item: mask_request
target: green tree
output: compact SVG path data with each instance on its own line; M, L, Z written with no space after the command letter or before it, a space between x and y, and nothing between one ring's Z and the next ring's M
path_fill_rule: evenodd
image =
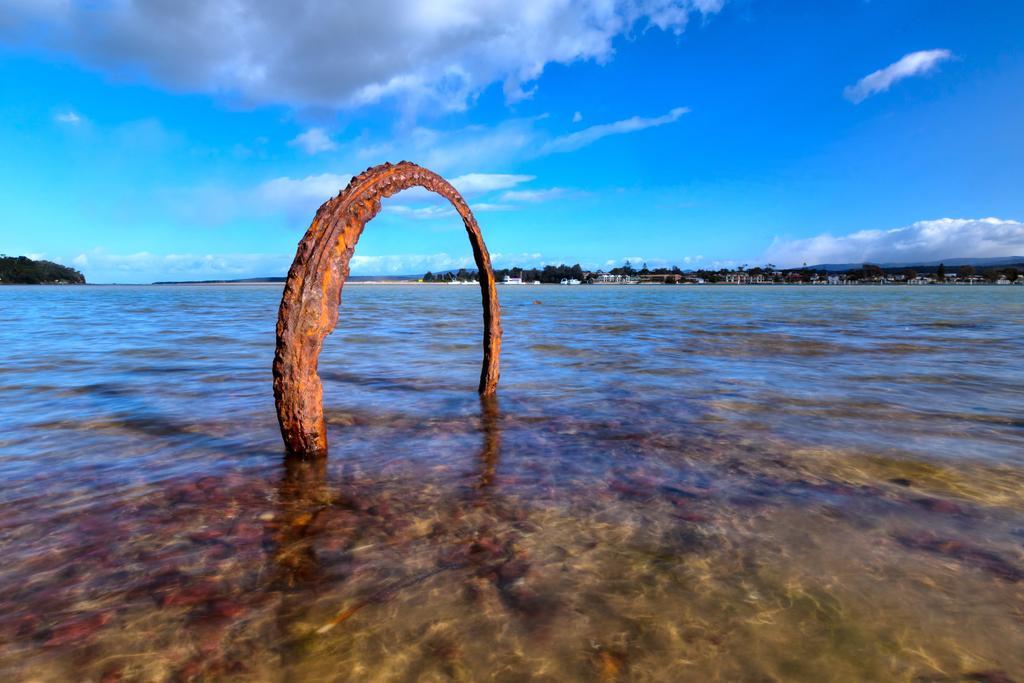
M863 274L866 279L877 279L883 277L883 272L880 266L875 264L865 263L863 266Z
M0 257L0 282L11 284L48 284L52 283L71 284L85 284L85 277L76 270L53 262L42 260L33 260L24 256L14 257L5 257Z

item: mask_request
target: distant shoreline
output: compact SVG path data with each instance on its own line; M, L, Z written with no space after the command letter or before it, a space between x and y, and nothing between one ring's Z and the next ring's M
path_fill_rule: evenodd
M215 282L196 281L194 282L184 281L182 282L163 282L144 284L141 286L156 286L165 287L188 286L272 286L284 286L285 282L268 281L258 282L235 282L231 281ZM421 285L442 284L440 283L426 283L411 281L372 280L368 281L347 281L344 286L359 285Z
M1016 284L980 283L931 283L922 285L865 283L847 283L836 285L805 283L681 283L677 285L668 285L661 283L597 283L589 285L561 285L557 283L541 283L541 287L572 287L604 289L611 288L654 287L688 288L697 287L746 287L760 289L803 287L822 289L850 288L911 289L981 287L1022 287ZM37 285L20 285L16 283L0 283L0 286L15 287L284 287L285 283L271 282L245 283L224 281L219 282L141 283L92 283L86 284L48 283ZM346 287L378 286L382 285L404 287L414 286L435 287L447 287L453 283L427 283L404 280L362 280L344 283ZM503 283L496 283L503 289L529 289L538 285L507 285ZM463 287L479 284L471 282L456 286Z

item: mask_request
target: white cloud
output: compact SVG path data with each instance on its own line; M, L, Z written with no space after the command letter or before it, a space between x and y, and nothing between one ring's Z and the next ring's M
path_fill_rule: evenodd
M536 119L510 119L493 126L474 126L448 131L443 131L421 127L414 129L408 137L392 142L390 150L384 155L394 158L407 158L417 160L428 168L441 172L459 171L469 168L492 168L511 163L538 148L540 133L535 127Z
M71 110L58 113L53 117L56 122L64 124L73 125L73 126L82 123L83 119L79 114Z
M645 118L637 116L610 123L597 125L562 136L554 136L540 125L546 116L508 119L494 126L475 125L452 130L441 130L418 126L407 133L398 135L381 144L363 146L356 150L356 160L368 164L383 158L414 160L428 168L442 173L461 172L467 169L501 167L549 154L574 151L610 135L623 134L668 124L679 119L688 109L678 108L661 117Z
M88 281L95 283L147 283L156 281L234 279L261 277L281 277L285 275L293 257L293 253L161 254L142 252L126 254L113 254L101 249L94 249L69 259L82 269ZM462 268L475 269L475 262L468 250L466 254L454 255L443 252L430 254L397 254L369 255L357 253L352 256L350 266L352 275L420 275L428 270L439 271ZM538 265L543 256L539 253L506 254L491 253L492 261L495 265ZM37 254L30 258L42 258Z
M227 196L234 194L234 202L254 201L259 210L283 211L289 220L300 221L310 218L319 206L345 188L352 177L351 174L324 173L297 178L283 176L264 181L247 192L235 193L225 190L214 191ZM448 218L456 213L446 199L416 186L390 198L384 204L384 209L393 214L418 219ZM467 173L453 178L449 181L463 194L468 197L483 195L534 180L533 175L489 173ZM481 202L472 204L473 210L505 210L511 207L494 203ZM201 205L208 206L212 204L209 197Z
M510 205L493 202L475 202L471 204L471 209L475 212L511 211L515 209L515 207Z
M298 177L280 176L249 186L233 186L222 184L211 184L182 188L166 188L159 193L166 211L173 212L182 222L199 225L219 225L250 216L273 216L283 218L288 227L296 228L308 225L319 206L343 190L352 178L351 174L323 173ZM533 175L493 173L469 173L451 178L451 182L470 200L473 211L502 211L512 209L511 205L485 200L488 195L534 180ZM415 186L383 201L384 210L394 215L417 219L446 218L454 215L454 210L445 198Z
M963 257L1000 257L1024 255L1024 226L1021 222L994 218L968 219L943 218L916 222L908 226L887 230L864 230L841 236L823 234L808 238L796 239L776 238L760 260L781 265L840 263L933 261Z
M856 104L875 94L886 91L895 83L911 76L924 75L935 69L938 64L953 57L952 53L946 49L936 49L909 53L897 61L860 79L855 85L849 86L844 90L844 97Z
M594 125L579 131L555 138L546 143L541 149L542 153L552 153L573 151L593 143L598 140L611 135L618 135L673 123L690 111L685 107L676 107L665 115L651 118L644 118L637 116L607 124Z
M384 207L385 210L394 214L415 219L430 219L445 218L455 216L456 212L447 202L445 206L437 205L432 205L416 207L398 204L389 204Z
M322 203L345 188L353 175L325 173L298 178L283 176L263 182L255 189L258 197L268 203L282 205L318 200ZM514 174L468 173L449 180L463 195L474 195L516 186L521 183L533 180L535 176ZM410 196L425 197L435 196L425 190L411 188L396 197Z
M572 122L574 123L578 123L582 121L583 117L581 113L582 112L577 111L573 114L572 118Z
M449 218L456 213L447 201L437 195L413 188L393 198L385 205L385 209L394 214L420 219ZM500 194L497 201L471 201L471 210L480 212L493 211L510 211L520 208L517 204L538 203L558 198L586 196L585 192L558 187L546 188L508 190ZM533 180L535 176L504 174L466 174L451 181L464 194L485 194ZM402 198L407 198L405 202L397 204L391 203ZM425 202L429 202L425 205L414 206Z
M293 256L285 254L234 253L224 254L156 254L146 251L127 254L112 254L100 248L79 254L70 260L85 274L88 282L99 283L115 282L134 283L170 280L235 279L253 277L284 276Z
M623 266L628 260L632 268L641 269L645 263L650 268L658 268L678 266L684 267L688 266L695 269L701 266L701 262L704 260L704 256L685 256L681 258L657 258L659 257L645 259L639 256L634 256L622 258L618 260L612 259L606 260L601 267L606 270Z
M384 209L393 214L416 219L440 219L455 216L456 212L447 200L422 188L415 187L394 196L385 203ZM536 176L517 174L467 173L449 180L463 196L483 195L534 180ZM470 207L475 211L503 211L515 208L509 205L491 202L473 202ZM509 194L505 193L503 199Z
M337 145L327 134L323 128L315 127L300 134L287 144L299 147L308 154L315 154L336 149Z
M541 252L530 252L512 253L494 252L490 254L493 266L499 268L520 266L526 268L540 267L548 263L555 263L552 261L546 261Z
M535 189L513 190L504 192L501 196L502 201L516 202L537 203L553 199L564 196L567 192L564 188L556 187L542 189Z
M509 188L536 179L531 175L484 173L467 173L451 179L451 183L461 194L466 195L476 194Z
M450 110L462 109L488 84L501 81L508 101L529 97L547 64L587 60L605 62L613 57L615 38L651 26L680 35L693 15L706 16L719 11L724 0L534 0L526 3L497 0L455 0L428 2L417 0L380 0L370 3L305 0L283 3L273 0L171 3L122 0L102 3L55 2L15 3L0 23L0 39L29 43L72 54L99 68L120 74L138 73L177 90L238 94L246 101L302 105L355 106L393 97Z
M475 268L475 262L471 256L453 256L446 253L430 254L372 255L354 254L350 262L352 275L420 275L427 271L443 271L461 268Z
M724 259L722 260L714 260L709 265L711 269L716 270L724 268L729 269L733 269L740 265L747 266L732 259Z
M476 270L476 264L471 255L457 256L443 252L430 254L353 255L351 263L353 275L421 275L427 271L440 272L462 268ZM493 265L498 268L505 267L520 266L529 268L542 266L546 263L541 252L508 253L492 252L490 256Z
M254 190L255 197L267 207L291 210L297 209L302 210L310 209L310 215L318 206L344 189L352 178L352 174L342 174L325 173L317 175L310 175L303 178L279 177L261 183Z

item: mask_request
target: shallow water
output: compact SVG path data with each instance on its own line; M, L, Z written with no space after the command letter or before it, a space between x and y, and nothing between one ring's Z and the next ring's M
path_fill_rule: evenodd
M279 287L0 287L0 478L0 678L7 680L493 680L1024 681L1024 288L600 287L501 287L505 335L498 399L484 404L475 395L480 356L480 292L473 287L349 286L344 294L339 326L320 358L332 453L325 463L286 462L274 414L270 375Z

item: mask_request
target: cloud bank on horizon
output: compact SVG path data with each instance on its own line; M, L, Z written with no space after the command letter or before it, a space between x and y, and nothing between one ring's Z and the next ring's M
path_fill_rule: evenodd
M862 230L850 234L837 236L822 234L807 238L789 239L777 237L763 255L763 261L788 266L852 263L908 262L915 261L925 262L964 257L982 258L991 257L1024 256L1024 222L994 218L968 219L944 218L935 220L922 220L907 226L886 230Z
M124 283L195 280L226 280L285 276L293 258L291 254L265 253L194 254L188 253L156 254L148 252L124 253L110 253L97 248L64 261L84 273L90 270L103 275L94 282L105 283ZM429 271L440 272L462 268L472 269L476 267L473 255L438 252L425 254L408 254L353 255L350 264L352 275L392 275L417 276ZM555 260L547 260L538 252L508 254L494 251L491 255L495 267L534 266L562 262ZM162 273L160 278L140 280L139 274ZM29 254L32 259L52 259L50 254Z
M968 219L944 219L918 221L908 226L885 230L865 230L845 235L824 234L798 239L776 238L758 258L742 260L710 260L701 255L672 259L655 252L648 255L631 255L596 261L574 259L571 254L558 256L535 252L511 253L494 252L491 257L496 267L532 267L580 261L587 269L612 268L628 260L636 266L646 263L653 267L677 265L685 269L735 267L743 263L750 266L770 263L780 267L822 264L928 262L946 259L1024 256L1024 222L994 218ZM213 254L154 254L150 253L116 254L95 250L67 260L76 267L105 273L105 282L134 281L139 272L166 272L168 279L239 279L249 277L284 276L291 261L291 255L259 253ZM471 254L436 253L355 255L351 263L354 275L419 275L427 271L438 272L475 266ZM45 254L35 254L39 258L49 257ZM423 210L403 207L407 211Z

